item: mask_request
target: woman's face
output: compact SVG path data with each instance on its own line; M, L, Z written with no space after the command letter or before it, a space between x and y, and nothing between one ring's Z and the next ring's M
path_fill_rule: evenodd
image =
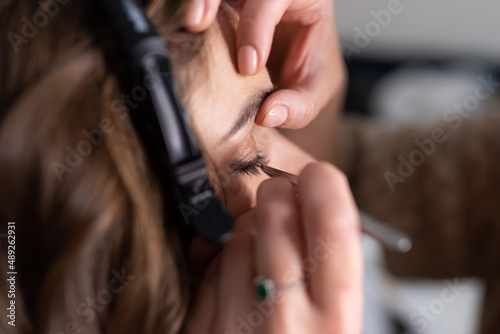
M271 166L297 174L312 158L285 138L276 130L257 126L254 122L255 116L263 100L274 89L267 69L249 78L238 74L235 65L235 35L238 16L237 11L230 8L223 8L223 19L209 28L206 34L206 42L197 64L203 67L198 71L200 79L189 88L187 106L201 143L210 160L208 164L217 195L222 199L235 219L247 211L254 207L257 188L262 181L268 178L255 166L255 162L266 161Z

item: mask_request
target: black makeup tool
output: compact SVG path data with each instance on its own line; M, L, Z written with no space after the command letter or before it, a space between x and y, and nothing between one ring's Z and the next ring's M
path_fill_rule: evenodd
M163 194L173 205L174 216L179 230L184 237L197 235L212 242L224 242L231 237L233 221L227 210L215 196L214 190L209 182L206 166L194 136L185 111L178 94L169 57L168 46L165 40L160 37L144 13L134 0L101 0L107 16L116 33L129 64L129 85L123 91L144 90L147 94L147 98L139 103L137 108L130 109L131 120L142 141L149 158L151 167L155 172L156 179L162 186Z

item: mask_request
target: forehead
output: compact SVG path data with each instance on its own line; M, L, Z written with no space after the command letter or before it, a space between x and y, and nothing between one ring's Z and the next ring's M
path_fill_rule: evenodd
M192 119L198 131L203 133L203 137L221 137L232 128L246 103L259 92L272 86L267 70L262 71L254 76L243 76L238 73L236 66L236 42L235 38L236 26L233 22L218 22L223 20L219 20L206 31L206 39L203 49L196 62L198 69L189 69L191 73L190 78L191 84L187 85L187 97L186 102Z

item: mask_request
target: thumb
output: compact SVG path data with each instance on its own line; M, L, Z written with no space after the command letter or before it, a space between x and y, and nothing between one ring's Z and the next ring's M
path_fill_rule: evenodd
M309 94L298 89L281 89L272 94L265 100L260 109L255 120L256 124L267 127L281 127L295 129L300 128L308 124L318 113L315 104Z

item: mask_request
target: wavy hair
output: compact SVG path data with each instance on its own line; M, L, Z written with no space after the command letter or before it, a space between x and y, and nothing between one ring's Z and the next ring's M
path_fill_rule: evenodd
M7 221L15 221L15 295L16 315L15 328L7 323L12 320L1 316L0 325L3 333L112 333L116 334L157 333L178 333L182 325L188 304L188 287L182 250L170 216L147 165L147 159L128 117L128 109L134 106L134 92L122 93L118 78L127 65L121 60L119 48L98 7L98 0L1 0L0 5L1 38L0 77L0 204L1 233L5 232ZM189 2L181 0L152 0L143 2L148 14L163 36L170 42L175 64L191 59L201 47L202 39L199 34L188 34L181 29L180 20ZM4 311L9 305L7 278L7 239L3 238L0 245L0 305Z

